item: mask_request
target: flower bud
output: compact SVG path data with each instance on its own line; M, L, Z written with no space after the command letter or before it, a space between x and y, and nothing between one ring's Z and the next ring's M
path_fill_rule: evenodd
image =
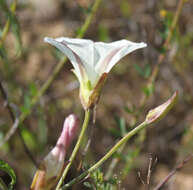
M72 114L66 118L64 123L62 132L57 142L55 147L52 150L44 159L41 163L39 168L36 172L30 189L33 190L49 190L55 186L61 175L65 166L65 162L64 162L66 154L67 149L70 145L70 144L76 135L79 123L79 120L76 115Z
M176 91L173 95L173 96L169 98L169 100L157 107L149 111L146 117L146 121L149 125L150 124L154 123L162 119L171 109L177 101L178 96L178 92Z

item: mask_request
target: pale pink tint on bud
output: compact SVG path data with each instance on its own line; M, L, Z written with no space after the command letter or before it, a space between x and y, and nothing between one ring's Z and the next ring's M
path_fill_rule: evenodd
M31 186L30 190L49 190L53 188L56 184L63 171L65 164L64 159L65 161L66 152L72 141L76 135L78 130L79 120L77 116L73 114L71 114L65 119L62 132L60 136L57 141L56 145L49 154L45 157L35 175Z
M57 142L55 147L52 151L52 154L58 156L58 159L61 160L65 157L66 152L66 148L67 149L74 138L76 136L79 123L79 121L78 117L74 114L71 114L65 119L62 132Z

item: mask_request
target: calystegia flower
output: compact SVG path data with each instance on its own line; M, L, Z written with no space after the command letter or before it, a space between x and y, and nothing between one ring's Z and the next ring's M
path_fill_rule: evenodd
M62 37L55 39L46 37L44 42L47 42L58 48L61 51L68 57L74 67L73 72L77 77L80 83L80 96L82 105L86 109L91 107L96 104L99 98L100 92L103 85L108 74L115 64L122 58L128 54L138 49L146 47L146 44L142 42L140 43L136 43L126 40L122 40L110 43L94 42L90 40L82 39L77 39Z
M70 114L65 120L62 132L60 136L57 141L56 145L51 151L43 160L40 165L39 169L36 172L30 189L33 190L49 190L53 188L57 183L61 175L66 164L65 165L65 160L66 152L71 143L75 136L76 136L79 123L79 119L73 114Z

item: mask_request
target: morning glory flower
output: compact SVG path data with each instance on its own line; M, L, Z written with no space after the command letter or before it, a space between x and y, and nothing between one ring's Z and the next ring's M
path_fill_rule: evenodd
M101 89L106 79L107 75L116 63L122 58L128 54L138 49L148 46L144 42L139 43L135 43L127 40L122 40L110 43L94 42L90 40L84 39L77 39L62 37L54 39L46 37L44 40L57 48L65 54L69 59L74 67L73 72L77 77L79 81L80 85L80 96L81 102L84 108L87 109L95 105L98 101Z

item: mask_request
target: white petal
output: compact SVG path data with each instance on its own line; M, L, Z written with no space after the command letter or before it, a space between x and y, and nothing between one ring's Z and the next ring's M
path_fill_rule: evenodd
M80 77L81 73L80 69L78 65L78 64L82 64L92 84L96 80L97 76L97 75L94 69L94 42L90 40L80 39L75 39L69 38L62 37L54 39L50 38L45 38L45 41L53 45L59 49L69 58L72 63L76 73L77 76Z
M145 43L141 42L142 43L137 43L131 42L127 40L121 40L119 41L118 41L110 43L96 42L95 44L95 48L97 52L96 55L98 52L100 58L98 61L97 65L95 67L95 71L100 75L106 72L107 74L118 61L129 53L130 53L138 49L143 48L147 46Z

